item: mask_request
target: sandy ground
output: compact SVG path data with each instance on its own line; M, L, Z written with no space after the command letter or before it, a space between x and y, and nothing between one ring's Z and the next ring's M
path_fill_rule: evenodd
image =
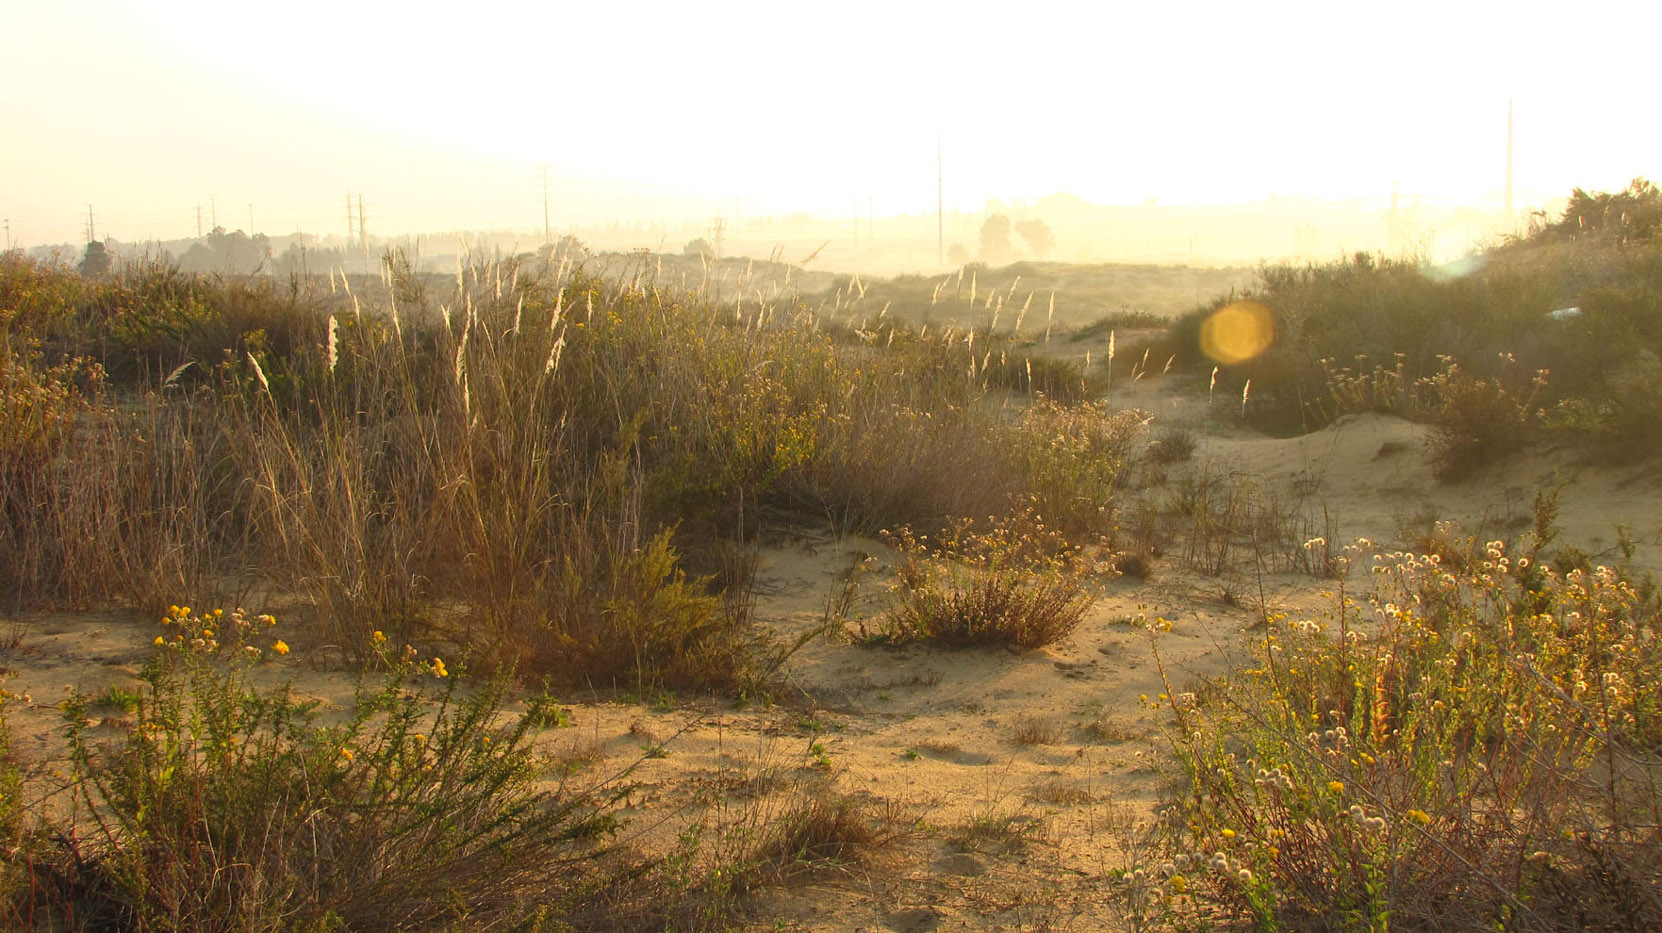
M633 765L625 839L655 846L713 799L717 819L753 821L805 792L852 794L887 815L900 838L869 863L765 891L754 912L756 927L804 930L1126 929L1110 872L1125 861L1126 828L1147 818L1166 781L1160 715L1138 698L1180 685L1226 673L1246 658L1252 630L1264 611L1315 612L1332 582L1296 572L1219 579L1186 572L1172 560L1158 560L1149 579L1114 579L1078 629L1063 644L1034 652L872 649L841 639L814 639L788 662L786 698L776 705L735 708L730 702L684 698L667 710L574 695L569 705L572 724L539 739L551 760L586 762L576 780L597 779ZM1386 416L1355 416L1305 438L1269 439L1237 428L1225 409L1155 382L1117 389L1113 401L1150 410L1157 426L1190 427L1200 439L1193 459L1170 468L1163 486L1203 473L1242 483L1345 539L1366 536L1389 548L1403 546L1405 532L1439 518L1511 535L1529 526L1535 490L1560 485L1562 540L1614 561L1620 525L1633 545L1633 565L1640 570L1662 567L1662 497L1654 472L1580 463L1564 453L1536 452L1458 485L1438 485L1425 460L1422 426ZM153 621L111 614L0 617L0 661L11 689L32 699L9 710L14 752L48 786L61 745L63 697L135 685L157 627ZM876 541L834 538L818 529L783 528L768 537L757 579L757 617L787 639L817 626L855 553L884 554ZM299 689L339 709L351 702L351 676L288 660L264 666L263 680L294 678ZM1173 622L1157 643L1127 621L1141 612ZM879 608L880 574L866 590L866 611ZM99 729L120 736L119 710Z

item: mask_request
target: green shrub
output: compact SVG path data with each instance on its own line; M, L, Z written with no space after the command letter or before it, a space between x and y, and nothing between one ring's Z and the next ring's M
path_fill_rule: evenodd
M1638 381L1662 354L1662 242L1654 238L1655 187L1640 182L1615 196L1577 192L1564 218L1523 239L1502 243L1442 267L1418 260L1379 259L1367 254L1324 265L1266 267L1243 297L1269 308L1274 319L1274 344L1250 360L1218 361L1206 356L1201 339L1205 322L1237 299L1232 295L1178 318L1151 348L1153 359L1174 358L1174 366L1197 374L1211 372L1214 398L1236 399L1250 379L1252 401L1245 414L1252 423L1275 433L1311 431L1350 411L1375 410L1414 415L1413 384L1442 375L1446 358L1458 359L1474 381L1509 380L1508 369L1552 372L1552 385L1535 400L1543 407L1569 402L1565 418L1578 429L1569 439L1588 442L1596 452L1638 457L1648 450L1623 423L1623 412L1648 410L1654 380ZM1576 306L1580 316L1559 320L1548 312ZM1450 461L1466 461L1462 442L1452 443Z
M1496 540L1465 570L1451 570L1433 556L1383 554L1374 570L1378 584L1360 606L1341 586L1327 618L1273 622L1260 641L1254 667L1188 693L1168 684L1171 748L1181 766L1178 789L1154 829L1163 862L1126 874L1153 913L1211 904L1266 929L1413 928L1641 929L1661 924L1662 846L1655 815L1662 806L1656 755L1662 739L1662 699L1649 687L1662 672L1658 610L1607 568L1561 575L1539 564L1531 547L1512 549ZM1343 558L1360 566L1367 552L1352 548Z
M528 916L534 908L523 899L532 885L594 853L612 824L603 800L538 787L530 721L499 722L507 684L500 679L463 690L442 660L381 649L388 673L363 684L345 722L330 725L288 688L256 687L252 671L269 655L289 652L269 617L172 607L143 676L145 686L125 738L105 746L88 727L85 696L66 704L76 814L33 851L35 875L56 882L13 892L16 915L130 929L394 929L461 921L481 925Z
M1480 380L1450 359L1445 359L1443 372L1421 381L1417 387L1433 425L1427 439L1434 472L1442 480L1458 480L1471 474L1478 467L1518 451L1533 439L1542 414L1535 401L1548 380L1546 370L1538 371L1526 388L1513 387L1503 375Z

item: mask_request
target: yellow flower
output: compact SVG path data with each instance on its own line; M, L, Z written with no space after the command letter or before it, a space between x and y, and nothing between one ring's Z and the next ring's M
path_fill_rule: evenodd
M1431 818L1426 812L1416 809L1408 809L1406 813L1407 818L1421 825L1429 825Z
M223 609L219 608L215 608L212 612L213 617L217 618L222 617L224 613Z
M347 747L342 747L339 754L341 758L348 762L354 761L355 755L351 749Z
M283 640L279 639L273 645L272 650L279 655L285 655L289 653L290 649L288 645Z
M1342 781L1334 780L1327 783L1327 788L1330 792L1337 793L1342 793L1346 787Z
M1221 831L1222 838L1229 839L1234 838L1236 834L1234 830L1226 828Z
M161 647L165 645L165 639L161 636L157 636L153 641L153 646Z
M442 659L435 656L430 666L431 672L434 677L443 678L448 676L448 671Z
M379 645L386 643L387 639L383 632L379 630L375 630L372 634L372 644Z
M215 632L211 629L204 629L202 635L206 638L210 638L214 637Z

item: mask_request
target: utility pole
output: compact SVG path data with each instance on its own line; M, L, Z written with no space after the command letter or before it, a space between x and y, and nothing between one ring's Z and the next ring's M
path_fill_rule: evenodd
M944 214L943 185L942 137L939 130L937 136L937 250L938 254L937 259L938 264L944 264Z
M355 228L352 201L352 195L349 190L345 195L346 217L346 240L348 245L353 237L353 233Z
M1513 102L1509 97L1508 106L1507 155L1505 183L1504 208L1507 222L1511 222L1514 215L1513 141Z
M12 248L12 243L10 234L9 217L4 220L6 247L6 251L10 252Z
M370 273L369 248L367 238L367 227L362 192L358 196L358 220L360 245L363 255L363 270L366 275Z
M195 206L197 238L201 239L203 235L201 206L199 202Z
M217 195L210 195L211 229L218 229L217 216Z
M541 163L540 168L542 187L542 194L544 221L544 244L552 243L549 208L548 173L548 163Z
M95 240L95 229L93 209L92 205L88 203L87 210L87 223L86 234L87 242L90 243Z

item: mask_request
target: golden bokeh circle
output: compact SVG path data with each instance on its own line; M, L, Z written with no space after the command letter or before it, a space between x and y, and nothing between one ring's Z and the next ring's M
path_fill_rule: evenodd
M1200 332L1200 345L1203 352L1214 361L1222 365L1238 364L1258 356L1272 344L1274 339L1274 327L1273 316L1268 308L1255 301L1244 300L1234 302L1211 314L1202 324Z

